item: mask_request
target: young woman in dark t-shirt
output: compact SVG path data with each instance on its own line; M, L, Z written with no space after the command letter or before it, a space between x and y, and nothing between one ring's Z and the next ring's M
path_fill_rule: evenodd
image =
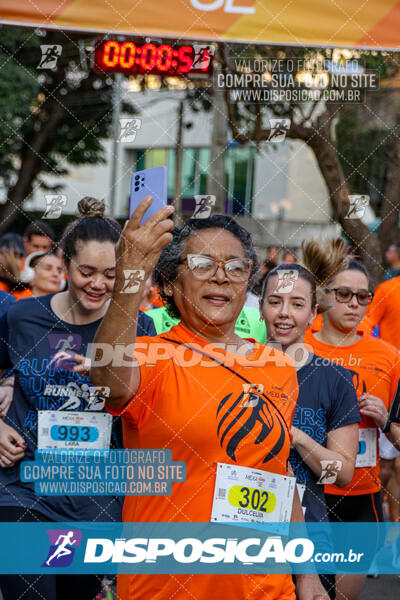
M289 459L298 484L306 521L328 521L328 515L324 494L324 480L327 474L327 464L336 471L336 484L345 486L353 477L358 439L358 423L360 419L357 398L351 375L340 366L313 354L310 346L303 346L303 339L307 326L312 324L317 309L316 282L312 274L299 264L282 264L268 273L264 281L260 303L262 316L266 322L267 343L276 343L293 358L297 367L299 394L292 428L293 440ZM321 580L331 598L335 598L335 575L321 575ZM284 276L290 268L292 272L291 284L287 284Z
M122 498L107 496L54 496L36 495L32 484L21 482L19 472L21 460L34 460L34 451L39 447L48 449L51 445L41 419L52 418L54 423L62 423L72 411L79 411L81 420L97 420L103 430L104 440L111 439L111 447L122 447L120 419L111 420L108 415L96 416L104 412L106 390L96 390L88 376L88 366L84 360L88 344L92 342L101 320L107 309L115 278L115 246L120 234L120 227L115 221L103 217L104 203L86 197L78 205L81 217L67 228L62 243L68 275L68 291L36 298L30 298L14 304L0 320L0 368L12 368L16 374L13 399L5 420L0 422L0 521L121 521ZM66 600L72 597L76 600L91 600L100 590L99 578L93 575L65 577L57 575L35 576L1 575L0 584L5 600L28 597L32 600ZM155 331L151 320L141 313L138 320L140 335L154 335Z

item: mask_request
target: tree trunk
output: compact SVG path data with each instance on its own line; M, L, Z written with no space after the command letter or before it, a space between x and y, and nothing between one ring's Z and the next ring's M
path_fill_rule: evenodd
M327 103L323 113L314 119L314 108L318 108L318 102L307 117L303 116L301 122L294 117L294 107L284 116L290 116L291 124L286 138L302 140L310 147L314 154L328 189L333 214L332 219L339 223L352 244L358 252L361 260L369 271L371 282L371 287L375 287L383 278L382 255L381 242L360 219L347 218L349 207L349 188L344 176L338 156L336 147L331 134L332 124L338 113L337 105ZM233 104L231 100L229 90L225 89L225 96L227 107L229 124L234 139L243 144L253 141L268 140L269 130L261 127L259 120L256 121L256 127L253 131L244 133L240 132ZM393 207L400 200L400 183L397 183L396 175L399 171L400 161L400 143L399 149L393 152L391 159L393 166L393 176L387 189L388 205L386 209L388 216L387 225L392 232L396 217ZM226 73L227 65L223 63L223 67Z
M378 234L383 254L392 242L400 242L400 233L398 224L399 220L400 198L400 140L397 133L394 137L394 142L392 147L388 154L386 182L384 200L382 208L381 221L378 231Z
M371 284L374 288L382 279L383 274L382 263L382 254L379 240L360 219L346 218L349 207L349 189L344 177L335 146L330 134L331 116L328 110L317 119L317 124L314 135L305 140L314 153L322 175L327 185L334 214L333 218L339 222L350 242L359 252L360 258L368 270L371 278Z
M7 201L0 211L0 235L11 226L17 213L21 208L25 200L32 192L34 181L41 169L42 155L51 139L56 133L58 124L64 113L64 107L58 102L54 102L49 113L48 119L43 123L39 131L34 135L32 139L25 141L25 148L21 157L21 164L17 180L15 184L10 190L7 197Z

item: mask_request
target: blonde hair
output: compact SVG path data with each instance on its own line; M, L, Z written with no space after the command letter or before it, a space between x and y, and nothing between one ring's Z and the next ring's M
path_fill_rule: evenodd
M317 285L317 293L318 313L326 312L330 307L328 303L324 288L337 274L347 268L349 260L345 241L341 238L338 238L329 240L324 244L314 239L307 240L302 243L302 264L314 275Z

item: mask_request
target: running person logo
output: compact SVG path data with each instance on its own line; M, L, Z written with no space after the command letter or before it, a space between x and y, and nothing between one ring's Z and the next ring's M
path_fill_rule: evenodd
M217 198L213 195L195 195L194 197L196 205L194 212L191 218L207 218L210 216L212 208L215 204Z
M54 44L55 45L40 45L42 55L38 66L36 67L39 69L52 69L56 68L58 59L61 55L62 51L62 46Z
M232 393L225 396L218 405L216 417L218 421L217 433L219 437L221 446L225 448L226 453L232 460L236 461L236 452L248 436L255 436L254 444L258 445L264 442L273 430L279 431L279 436L270 450L263 459L264 464L276 456L283 447L285 440L285 426L282 419L275 413L271 412L267 399L263 392L254 388L254 384L249 385L253 388L252 392L243 390L239 396L232 401ZM243 403L247 395L249 400L251 394L257 395L257 403L252 396L251 402ZM245 443L250 443L248 438Z
M124 269L123 272L124 272L125 282L123 287L120 293L137 293L141 286L145 276L145 270L128 270Z
M71 565L74 557L75 549L81 545L82 533L79 529L51 529L47 530L48 538L49 536L50 546L47 557L42 567L66 567Z
M250 384L244 383L242 385L244 394L240 407L256 407L262 396L264 389L264 384Z
M66 397L66 401L56 410L74 410L78 409L88 411L99 411L103 410L105 403L105 399L109 397L110 393L110 388L106 386L91 386L86 383L80 383L73 381L66 385L46 384L43 394L45 396L50 396L54 398L61 398Z
M369 204L369 195L349 195L349 207L346 215L345 216L346 219L360 219L364 216L366 209Z
M120 118L119 121L120 130L119 131L119 136L116 142L123 143L129 143L135 141L137 133L141 127L141 119L135 118Z
M193 47L194 51L194 55L192 64L191 68L196 69L207 70L211 60L214 55L214 47L209 45L194 44Z
M65 352L70 351L79 352L82 343L82 339L81 335L77 334L61 333L63 334L48 334L47 338L49 342L50 348L50 353Z
M328 484L336 484L337 477L342 468L342 461L338 460L320 460L321 468L321 474L319 479L316 483L321 485Z
M281 293L288 293L292 292L295 284L298 278L299 272L289 269L279 269L277 273L278 275L278 280L277 285L275 291L276 294Z
M269 118L270 129L270 133L267 141L270 142L279 143L285 141L286 135L290 128L291 124L291 120L287 118Z
M49 343L50 349L49 355L51 359L47 369L54 368L70 369L74 362L74 352L78 353L81 348L82 342L82 337L78 334L72 334L64 333L62 334L49 334L47 337Z
M42 215L42 219L57 219L61 216L63 207L65 207L67 202L67 197L64 195L58 194L60 195L45 195L46 203L46 208L44 214Z

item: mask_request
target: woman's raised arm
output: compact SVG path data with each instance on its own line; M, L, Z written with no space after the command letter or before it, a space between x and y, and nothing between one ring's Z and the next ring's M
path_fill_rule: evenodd
M108 355L113 356L116 345L129 345L135 342L136 337L138 313L142 295L142 287L156 265L162 250L172 239L173 221L169 218L175 208L171 206L165 206L154 214L141 226L139 226L143 216L153 201L152 197L147 196L139 205L124 228L116 248L116 276L114 289L109 307L97 331L92 348L92 357L91 378L95 386L107 386L111 391L106 403L112 408L119 408L134 396L140 384L140 371L132 356L132 366L119 366L115 360L104 366L104 361L97 361L103 366L96 366L96 345L103 350L108 348Z

